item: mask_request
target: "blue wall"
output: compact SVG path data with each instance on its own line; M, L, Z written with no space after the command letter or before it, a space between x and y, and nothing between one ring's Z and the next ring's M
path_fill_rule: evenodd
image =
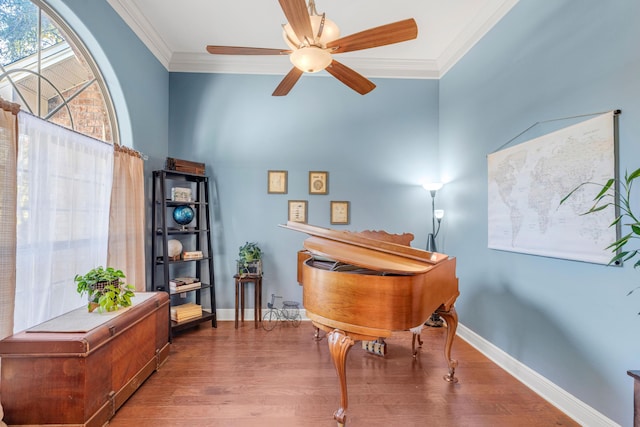
M449 213L447 220L447 253L457 256L461 293L457 306L463 324L578 398L622 425L632 425L633 381L625 372L639 367L640 343L636 338L640 320L640 295L625 295L640 284L640 275L629 265L619 268L491 250L487 249L487 155L536 122L620 108L620 170L640 168L640 51L638 44L640 37L640 2L604 2L593 0L568 0L552 2L521 0L509 14L440 81L440 123L439 146L442 173L452 180L442 191L442 201Z
M216 207L214 217L218 308L234 308L233 274L239 246L248 241L257 241L265 253L264 296L273 293L301 302L301 289L296 282L296 254L306 236L277 226L287 221L287 200L308 200L308 222L315 225L353 230L380 229L395 233L414 232L416 246L424 247L430 221L430 197L419 185L423 181L437 178L438 82L431 80L376 80L377 88L365 97L359 95L331 77L304 76L286 98L270 96L282 77L233 75L170 73L170 156L205 162L215 186ZM331 199L351 201L351 224L347 226L330 226L329 208ZM286 195L267 194L267 170L287 170L289 187ZM329 195L308 195L308 172L329 171Z

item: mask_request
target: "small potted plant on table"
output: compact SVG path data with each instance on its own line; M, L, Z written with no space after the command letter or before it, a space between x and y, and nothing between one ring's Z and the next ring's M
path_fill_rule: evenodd
M133 286L122 281L125 277L124 273L111 267L104 268L100 266L89 271L83 275L76 275L74 279L77 285L77 292L81 295L87 294L89 299L88 306L88 311L91 312L97 308L99 312L109 312L114 311L121 307L126 307L131 306L131 298L135 295Z
M239 248L239 256L237 263L238 274L242 277L253 275L262 275L262 252L259 246L254 242L247 242Z

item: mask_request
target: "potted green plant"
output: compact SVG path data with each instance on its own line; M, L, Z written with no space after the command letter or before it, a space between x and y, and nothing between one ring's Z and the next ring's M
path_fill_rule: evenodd
M241 276L254 275L262 275L262 251L256 242L247 242L239 248L239 256L237 263L238 274Z
M93 311L97 308L99 312L109 312L114 311L121 307L126 307L131 306L131 298L135 295L133 286L122 281L125 277L124 273L111 267L104 268L100 266L90 270L83 275L75 275L75 280L77 287L77 292L81 295L88 294L88 308L89 313Z

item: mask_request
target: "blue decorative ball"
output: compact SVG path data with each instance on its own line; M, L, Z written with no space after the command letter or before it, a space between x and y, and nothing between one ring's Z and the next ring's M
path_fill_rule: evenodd
M182 205L175 208L173 212L173 218L176 223L184 226L190 223L194 218L194 210L190 206L186 205Z

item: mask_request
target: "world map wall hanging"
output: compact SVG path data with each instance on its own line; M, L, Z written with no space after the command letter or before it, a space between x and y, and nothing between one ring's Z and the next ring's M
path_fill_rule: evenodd
M609 227L615 218L614 208L610 207L594 214L581 215L589 210L601 187L597 185L584 185L560 206L560 201L582 183L589 182L603 184L616 176L614 125L614 112L609 112L488 155L488 248L588 262L607 264L611 258L611 251L606 247L618 239L616 227Z

